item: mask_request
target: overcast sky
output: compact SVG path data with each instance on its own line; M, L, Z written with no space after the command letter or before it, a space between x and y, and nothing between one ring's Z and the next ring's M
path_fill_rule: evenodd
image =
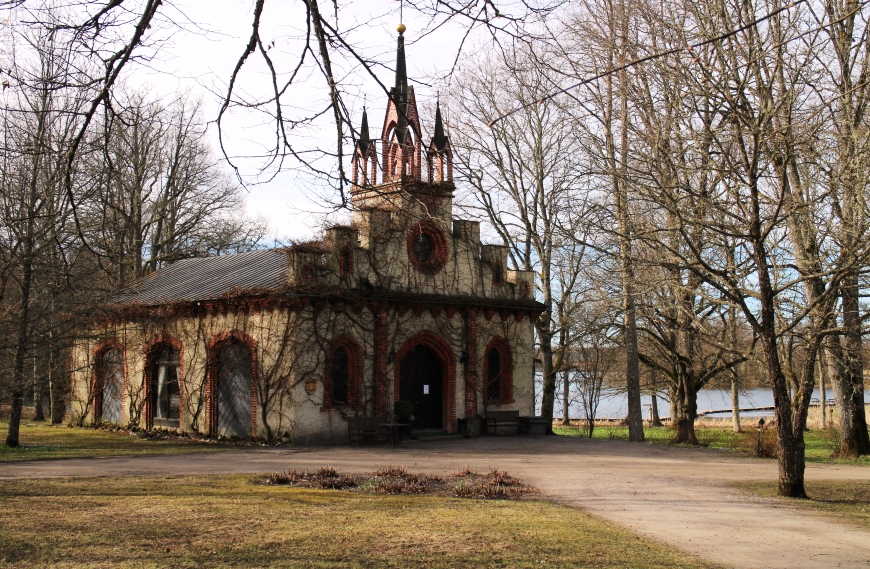
M169 96L177 93L201 99L204 117L211 121L217 117L220 95L226 90L226 83L247 42L251 27L252 0L185 0L163 16L172 19L173 25L164 26L167 31L182 25L160 49L158 57L147 66L132 70L128 77L128 84L147 86L157 94ZM275 236L297 238L311 236L324 220L324 200L335 197L326 184L313 179L308 173L285 167L268 169L264 175L259 175L263 163L264 145L270 143L271 125L264 115L251 111L238 111L226 121L224 132L225 145L248 183L248 212L268 218ZM444 27L425 37L420 37L428 22L406 10L404 16L408 72L417 94L425 130L431 127L432 118L423 109L437 97L437 89L430 85L451 68L462 38L458 25ZM340 27L348 32L346 36L358 50L384 64L376 73L386 86L392 85L400 2L393 0L358 1L341 9L338 15ZM288 71L299 51L299 38L303 35L305 18L298 5L275 1L266 2L261 34L265 43L275 42L269 53L279 70ZM334 62L350 91L346 91L345 103L353 113L356 126L366 102L374 136L378 136L387 99L377 82L352 62L338 60ZM303 108L322 108L326 92L322 76L308 70L305 81L293 88L286 100L292 106ZM329 116L297 135L297 148L329 147L334 139L334 127ZM240 78L241 91L252 99L268 93L266 69L255 60ZM216 128L211 135L217 145Z

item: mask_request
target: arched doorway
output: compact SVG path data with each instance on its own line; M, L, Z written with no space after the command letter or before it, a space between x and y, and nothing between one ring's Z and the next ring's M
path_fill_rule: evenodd
M123 421L123 379L124 373L122 352L116 347L112 346L107 348L100 353L97 360L97 375L95 415L99 421L121 425Z
M244 438L252 436L252 395L253 381L251 352L247 345L232 338L218 344L215 355L217 404L216 409L216 434L220 436Z
M417 429L439 429L444 428L443 412L444 394L444 369L443 364L439 357L424 344L417 344L404 355L399 364L399 390L398 399L410 401L415 404L413 427Z

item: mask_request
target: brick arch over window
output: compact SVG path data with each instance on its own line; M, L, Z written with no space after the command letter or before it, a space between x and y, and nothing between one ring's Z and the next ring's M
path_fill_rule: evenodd
M218 366L217 356L222 345L227 342L235 342L244 346L250 351L250 361L252 386L251 397L251 433L252 437L257 431L257 392L256 388L257 382L257 345L255 340L243 332L236 330L229 330L215 336L208 341L208 359L206 392L207 410L207 423L208 431L211 436L216 436L218 429Z
M360 409L362 405L363 369L363 361L362 352L358 344L351 336L342 335L333 339L325 359L325 368L323 376L324 390L322 411L346 405L354 409ZM334 400L336 386L333 375L338 370L333 367L339 363L334 357L338 349L343 349L347 357L346 377L347 383L347 401L338 401Z
M483 369L484 387L483 385L484 402L494 404L506 404L513 403L513 365L511 349L507 341L502 337L495 336L491 339L484 352Z
M456 432L457 428L456 421L456 359L453 351L447 342L436 333L429 331L421 331L406 341L398 351L393 364L394 372L393 401L398 400L400 389L400 363L406 354L418 345L423 345L432 351L442 363L442 370L443 408L442 417L444 428L449 432Z
M184 365L184 346L178 339L168 334L161 334L145 344L143 351L144 362L143 387L142 385L145 422L146 429L151 429L153 425L153 410L151 386L153 379L153 358L157 350L163 346L170 346L178 351L179 357L178 375L179 393L180 400L179 405L179 424L183 426L184 398L184 378L185 374Z
M111 350L117 350L120 355L121 371L121 383L118 395L120 399L121 419L116 423L122 423L124 406L127 398L127 364L125 354L125 347L118 340L113 338L98 343L93 350L93 363L91 389L92 414L95 421L103 420L104 390L104 384L106 380L106 372L103 361L106 354Z

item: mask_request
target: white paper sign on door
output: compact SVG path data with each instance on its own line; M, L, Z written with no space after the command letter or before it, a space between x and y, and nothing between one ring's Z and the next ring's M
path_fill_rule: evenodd
M429 394L429 385L424 385L423 388L423 393L427 395Z

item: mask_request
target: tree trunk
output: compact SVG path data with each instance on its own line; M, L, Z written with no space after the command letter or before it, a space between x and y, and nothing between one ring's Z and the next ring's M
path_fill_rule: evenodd
M40 381L35 384L33 394L35 415L33 421L40 422L45 421L45 416L43 406L43 393L44 385L42 381Z
M732 369L731 378L731 393L732 415L732 431L737 433L742 432L740 412L740 407L739 386L737 373Z
M562 396L563 412L562 425L566 426L570 426L569 407L570 400L569 393L570 381L568 372L563 372L563 398Z
M857 442L860 435L859 430L859 424L864 424L864 435L867 436L866 420L864 416L863 399L863 390L860 394L860 411L854 408L859 397L853 397L853 388L848 367L847 356L840 337L835 335L827 337L826 346L829 374L829 378L834 391L837 411L837 420L840 433L841 456L858 456L854 451L861 446ZM861 423L856 424L856 419Z
M676 432L672 442L675 444L684 444L699 445L695 431L695 421L697 417L697 399L695 391L695 384L693 379L689 377L682 377L678 388L675 408L676 414L671 423L676 426Z
M64 390L57 380L55 380L53 375L49 382L50 408L51 420L52 424L61 424L64 419L66 408L65 403Z
M33 218L28 221L29 229L24 242L20 310L18 317L18 329L13 368L11 405L10 419L6 441L6 445L10 447L20 447L19 435L23 404L23 397L25 390L25 362L29 337L30 299L33 270L32 246L32 236Z
M860 314L858 274L851 272L843 281L841 292L843 323L845 330L843 337L843 357L842 400L840 410L841 416L849 415L848 421L840 421L846 424L847 429L841 429L841 448L840 455L844 457L855 457L870 454L870 434L868 430L865 412L863 370L864 365L861 318Z
M804 469L805 471L803 428L799 428L797 434L793 433L792 408L787 380L783 371L777 344L775 294L769 271L770 266L764 244L761 240L760 207L757 188L752 187L753 207L753 216L750 233L753 238L753 252L758 280L758 299L761 309L757 329L765 360L767 377L773 389L777 435L779 443L778 463L779 471L779 495L789 497L806 498L804 483Z
M819 351L818 360L819 387L820 393L819 399L820 413L820 428L827 429L827 398L826 394L827 384L826 379L828 372L828 367L826 350L823 346Z
M547 315L546 314L538 319L538 332L540 340L540 344L542 364L542 394L541 417L546 421L547 429L547 434L552 434L552 424L554 416L554 406L556 386L556 378L553 366L552 335L549 329L549 324Z
M661 427L662 425L657 405L657 399L655 391L650 393L651 399L651 426L657 427Z

